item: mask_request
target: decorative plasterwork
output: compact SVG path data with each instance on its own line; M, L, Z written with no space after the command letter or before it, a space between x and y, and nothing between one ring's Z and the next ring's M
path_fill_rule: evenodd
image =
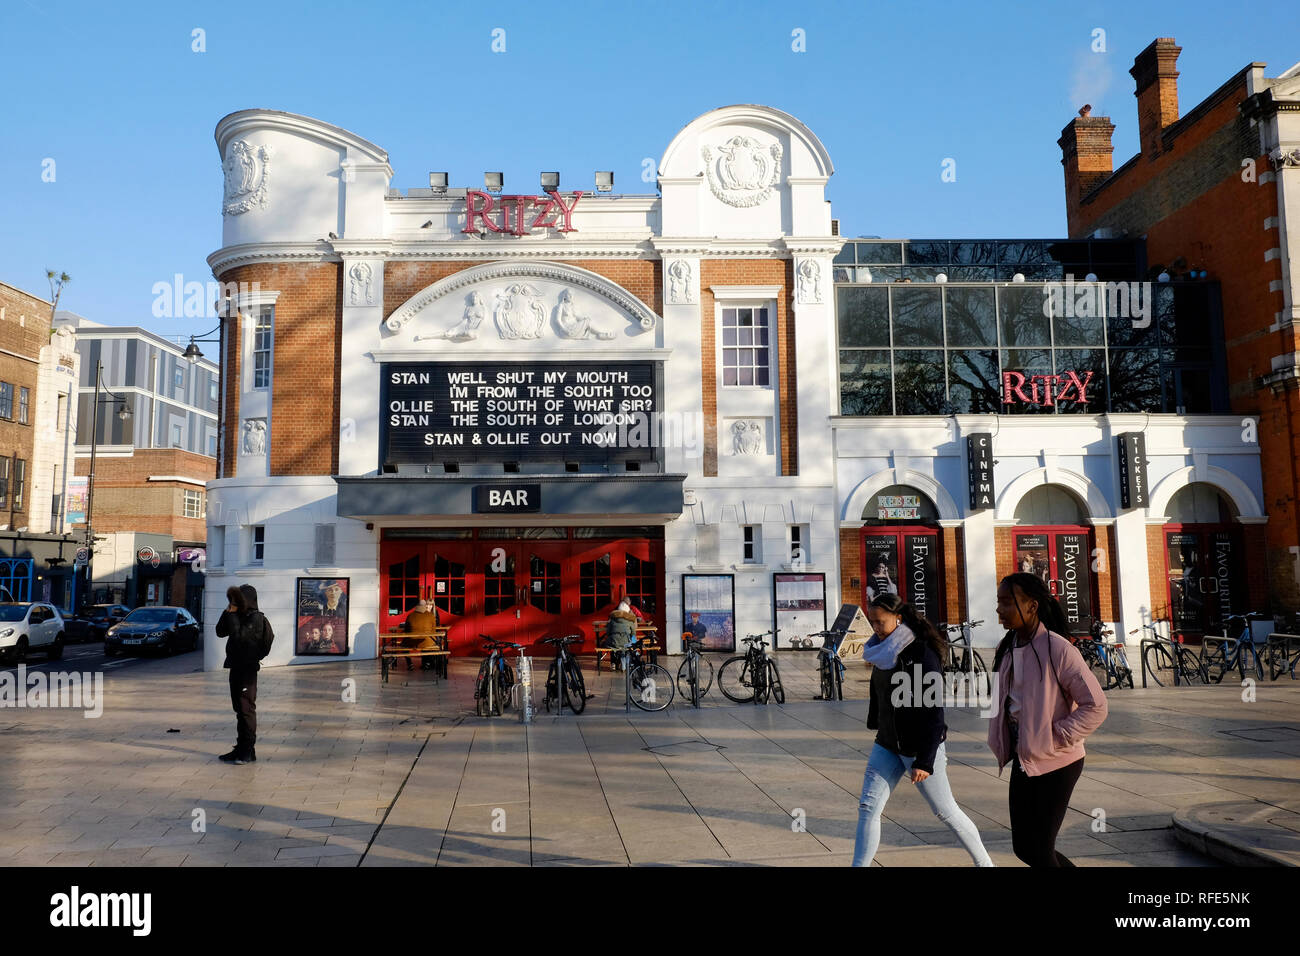
M778 141L765 145L750 136L734 135L722 145L701 147L706 179L715 197L728 205L743 208L756 206L767 200L779 181L783 146Z
M816 259L810 258L801 258L797 263L795 271L796 285L796 301L801 304L821 304L823 300L822 295L822 279L820 262Z
M686 304L695 302L693 271L691 261L684 259L675 259L667 266L666 271L668 282L668 300L670 304Z
M369 263L363 261L354 263L347 271L348 277L348 285L347 304L351 306L368 306L376 304L375 290L376 280L374 269Z
M226 215L235 216L248 211L254 207L265 208L273 147L269 144L254 146L241 138L231 143L223 163L224 179L224 198L223 211Z
M734 421L731 427L733 443L732 454L738 456L755 456L763 454L765 447L765 434L763 425L756 419Z
M244 419L241 428L241 457L248 456L261 456L265 454L266 422L265 418Z
M657 319L655 313L640 300L604 277L580 268L551 263L513 262L495 262L464 270L437 282L413 296L395 310L384 323L391 332L400 332L409 321L437 300L473 285L496 279L530 278L547 279L583 288L605 299L630 316L646 331L654 329Z
M776 298L781 294L782 286L728 286L716 285L709 288L716 299L744 299L767 300Z
M1275 148L1269 155L1270 162L1275 169L1300 167L1300 147L1289 145L1285 145Z

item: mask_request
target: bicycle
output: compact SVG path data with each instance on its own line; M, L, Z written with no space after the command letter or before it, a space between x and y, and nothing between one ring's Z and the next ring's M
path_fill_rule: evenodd
M488 652L488 657L482 662L476 680L474 693L477 716L501 716L505 707L510 706L510 693L516 679L514 670L506 660L502 652L507 646L522 651L522 645L493 639L487 635L480 634L480 638L485 641L484 650Z
M544 699L546 709L549 713L554 699L557 712L561 714L565 701L576 716L585 710L587 698L580 662L568 650L568 645L581 642L585 639L579 634L561 637L542 638L540 643L553 644L556 648L556 655L549 667L546 681ZM561 700L561 687L563 695Z
M675 692L674 682L671 673L660 665L643 659L641 655L642 642L636 641L623 649L629 700L640 709L648 711L660 711L671 705ZM653 646L652 638L649 646Z
M1155 626L1157 622L1151 622L1132 630L1129 634L1138 634L1142 631L1151 631L1152 637L1140 640L1144 688L1148 673L1157 686L1185 684L1208 684L1208 678L1200 658L1185 646L1161 635Z
M937 626L948 634L957 633L957 637L949 639L947 660L942 668L944 673L962 673L987 676L988 671L983 659L973 647L969 631L975 627L980 626L985 622L968 620L954 625L942 623Z
M823 631L815 634L823 638L823 644L819 652L820 693L813 699L820 700L843 700L842 685L845 665L838 653L847 632Z
M1246 676L1247 658L1252 662L1251 669L1259 681L1264 678L1264 665L1258 649L1253 642L1250 624L1251 620L1268 620L1264 615L1252 614L1237 614L1228 616L1224 622L1224 634L1220 636L1207 634L1203 637L1199 656L1207 676L1207 680L1212 679L1216 684L1221 683L1228 672L1235 668L1243 680ZM1233 625L1239 625L1237 632L1230 636L1228 632Z
M677 690L685 699L689 699L694 707L698 707L700 699L711 689L714 676L713 664L699 653L703 648L703 642L694 640L687 635L683 635L683 645L686 650L686 658L679 668L677 676Z
M1130 689L1134 686L1132 674L1123 645L1105 638L1115 633L1110 629L1105 629L1099 619L1093 617L1089 636L1073 635L1068 636L1104 690L1123 688L1126 684Z
M724 662L719 671L718 684L724 695L735 703L767 703L769 697L774 698L778 704L784 704L785 696L776 661L763 650L769 644L761 639L767 636L775 636L778 628L755 635L749 635L741 640L749 646L744 655L733 657Z
M1288 634L1275 633L1270 636L1266 651L1270 680L1277 680L1285 673L1289 673L1291 679L1295 681L1297 667L1300 663L1300 637Z

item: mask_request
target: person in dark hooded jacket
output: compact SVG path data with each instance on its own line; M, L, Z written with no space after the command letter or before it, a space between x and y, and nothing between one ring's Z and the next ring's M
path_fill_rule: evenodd
M231 700L237 719L237 742L233 750L219 757L224 762L242 764L255 761L257 675L263 655L263 647L269 647L274 637L271 627L265 616L258 610L256 589L247 584L227 589L228 606L219 619L215 629L217 636L227 638L224 667L229 669Z

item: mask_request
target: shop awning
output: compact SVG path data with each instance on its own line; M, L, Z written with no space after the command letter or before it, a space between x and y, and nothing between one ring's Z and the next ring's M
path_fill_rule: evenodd
M668 521L682 513L684 474L554 475L520 475L501 476L389 474L363 477L334 476L338 486L337 506L338 516L372 521L393 518L443 517L564 516L595 518L612 516Z

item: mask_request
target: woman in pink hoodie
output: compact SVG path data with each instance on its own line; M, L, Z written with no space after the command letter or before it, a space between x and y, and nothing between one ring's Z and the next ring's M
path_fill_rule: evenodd
M993 668L1001 706L990 721L988 741L1001 770L1009 761L1013 764L1009 788L1009 810L1014 853L1029 866L1074 866L1054 846L1074 788L1082 772L1085 754L1083 741L1103 723L1109 708L1100 686L1076 648L1063 636L1069 630L1063 610L1039 576L1019 571L1002 579L997 592L997 618L1009 630L997 649Z

